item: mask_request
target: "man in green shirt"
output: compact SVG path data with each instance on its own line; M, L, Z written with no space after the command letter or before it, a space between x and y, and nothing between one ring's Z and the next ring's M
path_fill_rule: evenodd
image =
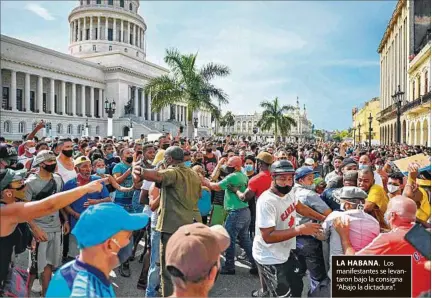
M138 166L134 167L133 174L135 182L143 180L156 182L155 186L161 189L160 196L160 206L158 210L158 221L155 229L161 233L160 252L161 278L162 296L167 297L171 296L173 292L173 286L170 275L165 266L165 252L167 243L171 236L179 228L184 225L191 224L196 221L201 222L201 216L198 207L198 201L201 195L201 179L194 171L184 165L184 154L182 149L177 146L171 146L165 151L164 158L164 162L168 167L164 170L145 169Z
M250 274L257 274L257 270L255 262L252 256L252 242L249 235L249 227L251 219L250 209L249 211L248 203L241 200L232 189L237 189L243 192L246 190L248 183L248 179L246 175L241 172L242 168L242 162L241 158L237 156L233 156L228 161L226 167L227 172L230 173L225 179L217 183L213 183L207 180L204 181L205 186L215 191L225 190L224 203L224 208L228 214L225 224L225 228L230 236L230 245L225 254L226 260L224 265L221 270L220 274L235 275L235 250L237 237L239 238L241 247L245 250L247 256L252 266L250 270Z

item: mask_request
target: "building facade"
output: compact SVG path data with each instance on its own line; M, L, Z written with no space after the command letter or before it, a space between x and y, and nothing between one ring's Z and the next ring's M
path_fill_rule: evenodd
M379 123L377 119L377 115L380 111L380 101L377 96L369 101L364 104L361 108L354 108L352 112L352 125L355 139L356 143L363 143L369 141L369 118L372 117L371 126L372 130L371 135L371 144L380 144L380 128Z
M261 118L261 113L256 113L248 115L234 115L235 122L234 126L228 127L221 127L220 130L223 134L234 134L248 136L254 136L253 129L255 126L257 129L257 136L263 138L270 137L274 137L274 130L272 129L269 131L262 131L257 125L257 124ZM285 138L285 140L293 142L296 141L304 141L308 140L312 138L312 125L311 121L307 119L306 105L301 112L299 100L297 99L295 110L291 113L287 114L296 120L297 126L291 128L288 134Z
M400 120L401 142L411 145L430 145L430 43L430 1L424 1L416 0L412 1L404 0L399 0L377 50L380 55L380 111L377 116L380 126L380 138L381 144L390 144L397 141L397 99L394 95L399 91L403 92L400 111L401 115Z
M68 55L6 36L1 35L1 66L2 104L0 124L1 135L8 139L20 139L22 135L31 132L39 120L44 119L52 128L44 133L53 136L82 136L87 122L89 135L107 135L107 117L104 106L105 101L115 102L117 108L113 116L113 135L118 136L128 136L131 122L133 127L133 137L137 137L141 134L168 132L175 133L180 125L187 125L187 107L182 103L168 107L157 113L152 111L151 95L144 92L145 85L152 78L168 73L168 70L146 60L146 34L147 26L144 20L138 13L140 4L138 0L81 0L69 15L70 35ZM211 113L203 111L197 112L199 130L208 131L204 127Z

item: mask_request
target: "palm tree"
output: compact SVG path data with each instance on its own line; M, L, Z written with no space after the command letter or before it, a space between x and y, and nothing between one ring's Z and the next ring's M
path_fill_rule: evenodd
M224 91L211 83L212 80L217 77L224 77L230 74L230 69L226 66L213 63L209 63L198 69L196 64L197 54L182 54L176 49L167 49L164 60L170 68L170 74L164 75L151 79L149 83L145 86L145 91L151 93L152 101L152 111L157 112L161 111L165 107L177 103L182 102L187 104L188 137L191 137L193 130L193 112L203 108L210 111L215 118L220 118L220 109L211 101L215 98L218 103L228 104L228 96Z
M286 136L292 127L297 125L296 121L290 116L285 114L290 111L294 111L295 109L293 106L289 105L280 106L278 96L272 101L264 101L260 103L260 107L264 108L261 118L256 125L264 131L268 131L274 128L275 140L277 139L279 132L281 136Z
M230 127L234 126L235 122L234 115L233 116L232 112L228 111L225 115L220 117L219 121L219 125L222 127Z

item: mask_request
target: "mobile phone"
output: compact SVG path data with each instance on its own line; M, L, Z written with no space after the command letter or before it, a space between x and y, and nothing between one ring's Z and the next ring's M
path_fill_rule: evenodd
M421 224L416 223L406 234L404 238L409 243L422 255L428 260L431 260L431 236L430 232L425 229Z

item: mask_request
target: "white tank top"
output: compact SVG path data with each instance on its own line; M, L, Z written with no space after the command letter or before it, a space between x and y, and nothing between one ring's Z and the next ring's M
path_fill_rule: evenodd
M63 183L65 183L70 180L77 177L77 174L75 170L69 170L63 166L59 159L57 159L57 172L61 177L63 181Z

